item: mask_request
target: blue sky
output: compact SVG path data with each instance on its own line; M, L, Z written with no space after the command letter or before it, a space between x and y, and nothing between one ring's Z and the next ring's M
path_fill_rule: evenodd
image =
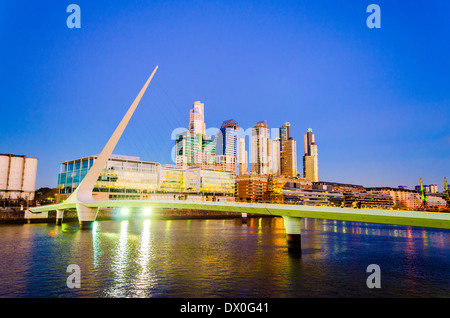
M222 121L234 118L245 129L252 127L257 121L266 120L270 128L279 128L287 121L291 123L292 135L297 141L299 170L302 171L303 134L312 127L318 145L320 180L376 186L395 186L403 184L413 188L422 177L425 184L436 183L442 191L443 177L450 178L450 60L450 27L448 21L449 1L300 1L37 1L3 0L0 5L0 15L2 47L0 51L1 95L0 153L22 154L39 159L37 186L56 187L59 162L99 153L157 63L159 70L114 153L139 156L144 160L171 164L172 132L176 127L187 127L193 101L205 102L206 127L220 127ZM81 7L81 29L68 29L66 7L73 2ZM366 7L373 2L381 7L381 29L368 29Z

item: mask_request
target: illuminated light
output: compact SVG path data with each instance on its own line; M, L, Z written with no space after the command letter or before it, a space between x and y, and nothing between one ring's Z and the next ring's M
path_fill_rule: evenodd
M123 208L121 211L121 215L125 216L129 214L129 209L127 208Z
M94 221L92 228L92 232L95 233L97 231L98 223L97 221Z
M143 213L145 216L149 216L153 213L152 212L150 208L145 208L143 212Z

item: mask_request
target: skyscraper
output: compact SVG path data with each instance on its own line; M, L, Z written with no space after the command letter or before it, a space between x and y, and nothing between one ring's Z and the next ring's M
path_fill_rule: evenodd
M204 104L199 101L195 101L197 102L194 102L193 107L190 111L189 131L194 134L200 134L205 135L206 133L206 129L204 121Z
M284 125L279 129L279 133L281 142L282 143L289 139L290 136L291 138L290 129L290 123L288 122L286 122L285 125Z
M270 131L265 120L264 121L260 121L252 128L251 143L250 147L251 151L250 155L251 157L251 171L257 174L268 174L272 173L272 145L270 137Z
M239 157L238 161L239 169L239 175L244 175L248 173L248 153L245 149L245 138L240 138L239 143Z
M313 133L312 134L312 129L308 129L306 134L304 136L304 146L303 167L304 177L308 180L312 182L318 182L319 180L318 155L318 150L317 145L315 142L315 137Z
M237 165L239 154L239 142L240 136L239 125L236 120L232 119L223 122L219 132L216 135L215 142L216 140L216 164L222 168L223 170L232 172L235 176L237 173Z
M232 119L223 122L221 126L220 131L217 135L216 146L216 155L223 155L238 156L238 151L239 133L239 125L236 120Z
M215 143L209 136L205 134L206 130L204 120L204 104L198 101L193 104L193 107L190 111L190 115L189 130L177 136L176 143L176 165L185 168L188 166L200 166L204 167L215 166L216 162L215 159Z
M277 139L272 140L272 171L274 175L281 175L281 160L280 156L281 152L280 145L281 145L280 140L280 138L275 138Z
M292 137L288 137L290 138L284 142L283 149L283 160L282 173L283 175L294 176L297 174L297 157L296 142Z
M280 175L295 175L297 172L297 160L296 141L291 137L290 128L290 123L286 122L280 129Z

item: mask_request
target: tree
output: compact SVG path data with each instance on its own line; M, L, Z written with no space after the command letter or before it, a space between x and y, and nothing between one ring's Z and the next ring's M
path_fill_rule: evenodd
M58 193L58 189L56 188L52 188L44 187L37 190L36 189L35 196L35 200L37 204L44 205L48 204L55 203L56 197Z

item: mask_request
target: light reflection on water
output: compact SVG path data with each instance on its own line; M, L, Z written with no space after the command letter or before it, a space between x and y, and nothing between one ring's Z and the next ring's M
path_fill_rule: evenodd
M95 223L92 231L80 231L77 224L65 223L61 226L43 224L9 225L0 226L0 297L450 297L448 268L450 264L449 231L443 230L312 219L302 219L302 256L287 252L283 218L249 218L246 225L240 219L184 220L144 220L100 221ZM380 265L382 272L382 288L378 290L368 289L366 267L374 263ZM79 264L82 273L81 289L66 288L67 270L68 264Z

